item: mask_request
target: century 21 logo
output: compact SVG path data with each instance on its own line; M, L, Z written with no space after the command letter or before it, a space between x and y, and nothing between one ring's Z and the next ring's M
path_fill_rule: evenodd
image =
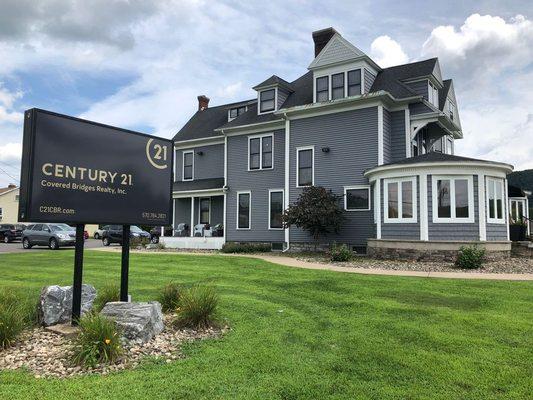
M168 148L166 145L162 145L157 143L154 144L154 139L149 139L146 146L146 153L148 160L155 168L160 169L166 169L168 165L167 161L168 157Z

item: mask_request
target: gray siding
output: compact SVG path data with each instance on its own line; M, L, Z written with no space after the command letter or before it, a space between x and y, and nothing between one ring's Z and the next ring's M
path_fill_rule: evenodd
M392 161L392 157L391 152L392 152L391 133L391 113L387 110L383 108L383 131L384 135L383 139L384 163L388 163Z
M418 103L409 104L409 106L410 114L413 115L432 112L434 111L424 104L420 102Z
M226 241L247 241L280 242L284 241L284 230L268 230L268 216L269 189L284 189L284 164L285 150L284 139L285 135L284 130L276 130L274 134L274 169L268 170L248 171L248 135L228 137L228 182L229 190L227 194L227 216ZM237 191L251 191L251 230L236 230L237 206Z
M425 80L417 82L409 83L406 84L407 86L418 94L423 96L425 98L424 99L428 100L428 80Z
M406 156L406 147L405 140L406 142L405 125L405 111L396 111L391 113L391 162L395 162L405 158Z
M369 70L365 68L364 71L364 93L369 93L376 76L370 71Z
M211 199L211 213L210 224L213 225L219 224L223 224L224 220L224 196L213 196Z
M291 121L290 129L290 202L296 201L302 189L296 187L296 147L314 145L315 168L314 173L314 182L316 186L323 186L340 195L344 195L344 186L368 184L367 179L363 175L364 170L377 166L377 106L334 114L319 116ZM347 218L339 235L332 235L324 241L331 241L335 240L342 243L359 244L366 244L366 240L375 236L375 225L373 219L373 204L371 200L371 211L345 212ZM290 240L294 242L308 242L312 240L306 232L296 228L290 228ZM326 153L321 151L321 147L329 147L330 151Z
M486 233L487 241L507 241L507 225L505 224L499 224L487 223L486 226Z
M174 200L175 204L174 225L175 229L179 223L187 223L189 226L191 223L191 198L179 198Z
M384 201L384 184L383 180L380 180L381 194L381 203L379 211L381 215L381 235L382 239L420 240L420 186L419 177L417 177L416 189L417 193L416 199L417 205L417 223L383 223L385 210Z
M433 223L432 196L432 176L428 174L428 226L429 240L479 240L478 195L478 183L477 176L473 176L474 204L474 223Z
M224 178L224 144L213 144L215 145L200 146L192 148L176 150L176 162L175 181L182 181L183 152L193 150L194 152L194 180L213 178ZM195 153L200 152L204 152L201 156Z

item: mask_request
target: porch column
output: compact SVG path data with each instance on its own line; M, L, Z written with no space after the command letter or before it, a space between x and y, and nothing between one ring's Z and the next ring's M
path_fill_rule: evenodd
M381 234L382 236L381 229L381 179L377 179L374 184L374 208L375 212L376 232L376 237L377 239L381 239Z
M195 199L193 195L191 198L191 216L190 233L191 237L194 237L194 199Z
M419 194L420 202L420 208L419 206L420 214L420 240L425 241L429 241L428 228L428 187L427 183L428 173L421 173L419 176L420 185L419 183L420 195Z
M485 174L478 174L478 206L479 228L479 237L480 241L486 241L486 212L485 189Z

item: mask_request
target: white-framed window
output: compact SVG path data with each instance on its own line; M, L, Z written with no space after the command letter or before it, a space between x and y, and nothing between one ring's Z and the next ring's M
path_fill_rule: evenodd
M445 143L446 146L445 149L446 154L453 154L453 138L450 136L446 136Z
M182 156L182 180L185 181L189 181L194 179L194 150L191 150L187 151L183 151Z
M434 223L474 223L474 201L473 176L444 176L436 175L432 177L432 210Z
M236 227L238 230L247 229L251 229L251 192L249 191L237 192L237 218Z
M211 198L207 197L203 198L200 198L199 203L199 224L209 224L210 222L211 210Z
M487 202L486 206L487 222L492 223L505 223L505 218L504 211L505 213L504 204L505 193L504 190L504 179L496 178L486 177L486 200Z
M361 77L362 71L361 69L357 69L353 70L347 72L347 90L348 88L347 95L349 96L362 95L362 81Z
M229 109L228 112L228 122L231 121L236 118L240 115L247 111L247 107L245 106L240 106L238 107L234 107Z
M296 150L296 187L314 186L314 146L308 146L304 147L298 147Z
M342 72L340 73L332 74L331 79L332 93L331 98L333 100L343 98L345 97L345 74L346 73Z
M437 108L439 107L438 90L432 83L428 81L428 101Z
M526 200L524 199L511 199L509 200L510 206L510 214L511 222L516 223L516 222L520 222L523 220L523 216L527 218L526 209Z
M276 89L274 88L272 89L264 90L259 93L259 114L275 111L276 107L276 100L277 96Z
M269 189L269 207L268 211L269 219L269 223L268 228L271 230L283 230L283 223L282 218L284 207L284 189Z
M322 76L324 77L320 77L316 78L316 102L321 102L330 100L329 99L329 76Z
M402 177L396 178L384 179L384 223L417 223L417 182L416 177Z
M455 116L455 105L450 100L448 103L449 112L449 116L452 121L454 120Z
M267 169L273 169L274 140L274 136L271 132L270 134L250 136L248 138L248 171Z
M344 187L344 207L345 211L367 211L371 209L370 202L370 186L366 185L359 185L355 186L348 186Z

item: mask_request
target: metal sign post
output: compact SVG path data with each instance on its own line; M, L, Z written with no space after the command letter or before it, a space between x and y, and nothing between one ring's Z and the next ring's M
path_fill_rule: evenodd
M122 246L121 269L121 276L120 297L120 301L124 302L128 302L128 287L129 265L130 236L130 225L123 225L122 240Z
M71 324L75 326L78 325L79 319L81 315L82 280L83 268L84 235L84 224L76 224L76 242L75 246L74 269L73 289L72 296L72 301Z

